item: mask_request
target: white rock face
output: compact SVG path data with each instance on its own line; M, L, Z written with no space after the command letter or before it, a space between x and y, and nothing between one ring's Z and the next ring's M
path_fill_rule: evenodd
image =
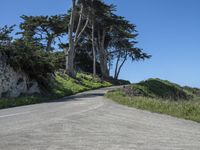
M20 70L16 71L9 65L6 62L6 58L0 52L0 98L3 97L17 97L21 95L22 94L29 94L40 93L40 90L37 82L35 81L30 81L28 77L24 72Z

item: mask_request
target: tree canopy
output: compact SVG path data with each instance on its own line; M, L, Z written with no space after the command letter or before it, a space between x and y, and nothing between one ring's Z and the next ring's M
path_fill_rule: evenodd
M29 75L37 78L42 76L46 76L45 72L51 73L60 68L65 69L68 74L74 77L77 71L90 71L94 76L97 75L107 79L110 75L110 68L114 69L115 73L113 76L116 79L118 79L121 69L127 60L131 59L133 61L145 60L152 57L136 46L138 33L135 25L122 16L116 15L116 6L112 4L110 5L101 0L72 0L72 6L67 14L59 14L51 16L31 16L21 15L22 21L19 27L22 30L16 34L21 35L19 39L13 39L10 35L14 28L14 26L9 27L7 26L0 28L0 44L1 52L6 53L9 57L10 62L13 66L18 67L27 71Z

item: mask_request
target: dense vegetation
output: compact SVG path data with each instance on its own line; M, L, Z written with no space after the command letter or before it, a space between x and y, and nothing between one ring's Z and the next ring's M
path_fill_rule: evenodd
M101 78L96 78L94 79L91 75L87 74L78 73L76 78L75 79L68 76L68 75L60 73L57 73L56 76L55 84L57 84L52 88L51 92L57 97L62 97L64 96L73 94L88 90L93 89L99 88L102 87L107 87L112 85L111 83L100 79Z
M17 39L13 41L13 38L9 34L13 31L13 27L9 27L5 26L4 28L0 28L0 52L6 59L7 63L11 65L15 70L19 70L20 69L24 71L31 79L35 79L36 80L42 85L46 85L45 78L49 75L47 74L52 74L56 70L55 65L56 56L54 58L54 54L45 52L40 45L36 45L31 43L29 43L21 39Z
M187 100L193 97L194 94L186 89L178 85L165 80L155 79L148 79L148 80L140 82L140 83L132 85L123 89L126 94L130 96L139 96L155 98L159 98L172 100L176 101L181 99L183 100Z
M136 43L137 43L136 38L138 34L136 30L136 26L128 21L124 17L120 16L115 13L116 9L115 5L109 5L100 0L72 0L72 5L67 14L58 14L51 16L30 16L22 15L21 17L22 21L18 27L14 26L8 26L0 27L0 54L4 57L8 64L16 70L21 70L26 73L30 80L36 80L42 92L41 96L23 97L16 99L4 99L0 101L1 102L0 107L13 106L39 102L50 97L60 97L91 89L108 86L112 84L128 84L129 81L117 80L122 67L127 59L130 58L134 61L142 60L152 57L142 51L142 49L135 47ZM110 77L110 69L114 66L115 68L115 73L113 77ZM93 73L93 76L81 75L79 72ZM16 28L21 29L16 34L15 30Z
M38 103L44 102L48 102L55 99L62 98L62 97L74 94L85 91L98 88L111 86L112 84L108 82L104 81L103 82L100 78L96 78L94 79L91 75L87 74L78 73L76 78L72 78L65 74L60 73L56 72L58 73L55 73L55 81L53 86L51 90L47 92L49 93L48 94L44 93L45 95L46 96L41 95L25 96L21 95L23 96L16 98L4 98L0 100L0 109L5 108L19 106Z
M39 81L48 74L60 69L65 69L68 75L75 77L77 72L80 71L91 72L94 76L98 75L104 78L109 78L111 67L115 67L115 73L113 78L118 79L122 67L127 59L130 58L134 61L142 60L152 57L142 51L142 49L135 47L136 43L137 43L136 38L138 34L136 30L136 26L123 17L115 14L116 8L113 4L109 5L100 0L72 0L72 6L67 14L58 14L51 16L30 16L22 15L21 17L23 21L19 24L20 31L16 33L19 38L15 39L9 35L14 31L14 26L9 27L7 26L0 28L0 52L4 54L8 59L8 62L15 68L19 68L26 72L31 78L35 78ZM68 40L65 41L66 36Z
M123 88L123 89L112 91L107 94L107 98L108 97L121 104L141 109L149 110L149 111L161 113L170 115L182 118L193 120L199 122L200 122L200 89L188 87L182 87L179 85L172 83L168 81L157 79L148 79L150 80L143 81L137 84L134 84Z

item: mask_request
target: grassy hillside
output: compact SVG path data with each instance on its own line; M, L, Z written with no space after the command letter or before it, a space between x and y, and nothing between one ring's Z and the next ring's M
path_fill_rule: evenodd
M174 83L172 83L168 81L157 79L148 79L150 80L143 81L137 84L134 84L130 86L128 86L120 90L118 90L112 91L107 93L107 97L110 98L119 103L131 107L147 110L154 112L166 114L182 118L193 120L199 122L200 122L200 94L199 96L200 89L188 87L181 87L181 86Z
M74 79L65 74L57 73L56 72L55 79L55 80L52 88L48 89L50 90L45 92L49 93L47 95L23 96L16 98L8 98L10 99L4 98L5 99L0 99L0 109L5 108L18 106L32 104L48 101L52 100L53 99L59 98L70 95L85 91L99 88L103 87L107 87L113 85L109 82L105 81L103 81L98 78L93 79L91 75L87 74L78 73L76 78Z
M97 78L93 79L93 77L92 76L88 74L84 74L78 73L76 79L70 78L68 75L64 74L57 73L56 76L55 80L55 84L54 88L51 91L52 95L57 97L61 97L78 93L80 92L103 87L107 87L112 85L111 83L106 81L102 81L101 79Z
M159 98L171 100L180 100L180 99L184 100L188 100L194 97L195 95L195 93L190 90L187 89L180 86L176 84L165 80L155 79L148 79L148 80L140 82L141 83L134 84L130 86L123 89L123 90L127 95L132 96L140 96L154 98Z

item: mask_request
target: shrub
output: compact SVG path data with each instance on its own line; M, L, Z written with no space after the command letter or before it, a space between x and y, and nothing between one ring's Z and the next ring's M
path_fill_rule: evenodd
M44 85L46 85L45 79L47 78L49 74L53 73L55 70L54 62L54 58L52 54L47 52L43 51L41 47L31 44L29 44L26 42L20 39L21 40L17 40L6 46L2 46L1 44L0 50L1 54L2 52L5 58L6 56L7 63L12 66L15 70L22 70L32 79L33 79L37 80L39 84Z
M122 90L129 96L139 96L155 98L160 98L164 99L177 100L182 99L187 100L193 97L194 96L185 90L185 89L178 85L170 82L168 81L157 79L148 79L148 80L140 82L141 83L130 85L132 86L126 87Z

